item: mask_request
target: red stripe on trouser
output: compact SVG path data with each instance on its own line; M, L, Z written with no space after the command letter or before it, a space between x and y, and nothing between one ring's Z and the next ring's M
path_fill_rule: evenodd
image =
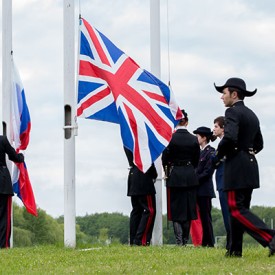
M9 247L9 243L11 228L11 210L12 202L12 198L13 197L9 196L7 202L7 212L6 229L6 242L5 247L7 248Z
M167 219L171 221L172 220L171 213L170 197L170 189L171 188L167 187Z
M241 214L237 207L235 195L235 192L233 191L229 191L228 194L228 202L230 210L231 215L235 218L246 227L253 231L262 237L265 241L270 242L272 238L272 236L266 232L265 232L260 229L256 227L248 220Z
M144 247L147 243L147 234L149 230L152 223L153 218L155 211L153 206L152 199L151 195L147 195L146 198L147 198L147 202L149 210L149 217L147 221L146 227L142 237L142 245L144 245Z

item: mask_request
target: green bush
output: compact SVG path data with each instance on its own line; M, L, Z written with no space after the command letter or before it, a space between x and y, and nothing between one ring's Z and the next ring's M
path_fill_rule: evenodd
M14 226L13 229L13 243L14 247L24 247L31 246L32 244L33 233L28 230L20 228Z

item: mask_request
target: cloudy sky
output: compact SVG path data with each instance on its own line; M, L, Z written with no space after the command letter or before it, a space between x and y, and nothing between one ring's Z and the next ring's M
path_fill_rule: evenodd
M214 117L224 114L225 109L218 93L214 89L213 84L222 85L230 77L236 76L245 79L248 90L259 89L254 97L245 99L245 104L256 112L260 120L266 148L258 155L261 181L261 188L254 191L252 205L275 206L275 164L273 140L275 136L274 110L275 96L275 3L271 0L226 0L222 1L214 0L195 1L187 0L160 0L161 12L161 79L167 83L170 78L175 96L180 107L186 109L190 118L189 130L192 131L200 126L212 127ZM20 72L24 86L32 121L31 141L25 156L38 207L55 217L64 214L64 173L63 158L64 154L63 125L63 0L13 0L13 43L14 59ZM76 215L82 215L98 212L120 212L128 215L131 209L130 200L126 195L127 169L128 165L122 147L118 125L78 118L78 135L76 139ZM150 71L150 0L144 0L103 0L84 1L76 4L75 23L77 29L79 9L85 19L103 33L142 67ZM218 206L218 199L213 199L213 205ZM162 212L166 212L164 199ZM2 65L1 67L1 88L2 86ZM2 2L0 8L2 14Z

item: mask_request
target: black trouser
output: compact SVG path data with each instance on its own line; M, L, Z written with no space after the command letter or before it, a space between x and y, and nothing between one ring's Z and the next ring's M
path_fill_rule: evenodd
M152 233L156 214L156 204L155 195L153 194L151 195L135 196L131 196L132 210L130 216L130 244L141 245L149 245L152 237Z
M11 224L11 211L12 201L12 197L13 196L9 195L0 194L0 247L3 248L9 248L10 246Z
M240 189L236 190L228 191L227 194L229 209L231 217L230 221L231 223L231 240L230 253L233 254L237 252L241 255L242 251L243 233L246 232L250 235L256 240L264 247L268 246L270 242L275 234L274 230L268 228L266 224L258 217L249 210L252 193L253 189Z
M203 233L202 240L202 246L204 246L213 247L215 242L214 237L212 222L212 218L211 213L212 207L211 198L209 197L198 197L197 201L198 203L200 214L201 221Z

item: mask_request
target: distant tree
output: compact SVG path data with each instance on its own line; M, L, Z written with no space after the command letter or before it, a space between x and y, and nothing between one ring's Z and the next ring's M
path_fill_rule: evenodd
M221 210L215 207L213 207L211 212L212 218L212 223L214 232L214 236L226 236L226 231L225 229L222 215Z
M80 230L94 239L98 239L100 235L102 229L108 229L108 238L111 239L116 240L123 244L128 243L129 227L129 217L119 213L98 213L90 215L86 215L82 217L76 217L76 223L80 226Z
M108 232L110 230L107 228L101 228L99 234L98 240L101 242L99 243L106 244L106 241L109 240L110 240Z
M63 225L59 223L42 209L38 209L38 216L36 217L28 213L24 207L20 207L15 203L13 203L13 238L14 246L17 247L44 244L55 244L63 242Z
M273 224L273 229L275 226L275 207L256 206L255 206L252 206L251 209L252 212L254 213L263 220L264 220L266 224L270 227L272 226L272 222Z
M114 241L115 239L119 239L121 243L126 244L128 243L129 229L129 217L119 213L113 213L110 217L110 221L109 219L110 224L108 234L109 232L109 237Z
M16 203L13 203L13 226L18 227L24 227L24 226L26 222L23 214L24 210L23 207L19 207Z
M46 244L48 240L48 232L50 231L50 227L46 221L46 212L42 210L38 210L38 217L35 217L29 214L28 212L24 211L23 215L26 221L25 227L30 231L33 233L33 241L32 239L33 244Z
M24 208L23 215L23 216L25 220L24 229L28 230L33 233L32 236L32 242L34 245L41 244L54 244L59 243L63 241L63 227L54 219L51 216L47 215L45 211L41 209L38 209L38 216L36 217L32 215L30 215Z
M76 228L76 242L78 246L80 246L90 244L95 242L94 239L90 236L81 231L80 227L77 223Z
M62 215L60 216L57 218L56 217L56 221L60 224L64 224L64 216Z

